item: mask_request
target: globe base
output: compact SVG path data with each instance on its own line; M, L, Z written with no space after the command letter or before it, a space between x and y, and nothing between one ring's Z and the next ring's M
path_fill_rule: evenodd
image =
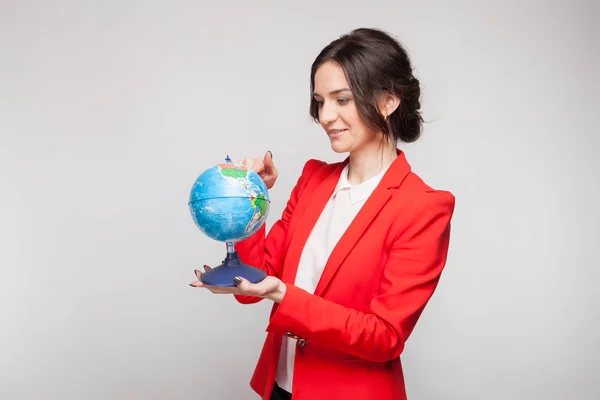
M257 283L265 279L267 275L263 270L242 263L236 250L232 252L228 252L226 257L221 265L217 266L206 272L202 273L200 280L203 283L207 285L221 287L234 287L236 286L233 280L235 277L239 276L244 278L252 283Z

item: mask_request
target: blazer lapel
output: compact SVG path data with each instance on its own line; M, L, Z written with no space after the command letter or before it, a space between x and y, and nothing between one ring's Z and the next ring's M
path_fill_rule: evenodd
M337 244L334 248L325 266L321 277L318 283L314 294L318 296L322 295L327 286L351 250L375 217L389 200L392 193L391 189L399 186L410 171L410 167L406 160L403 152L397 150L398 156L391 165L384 175L381 181L363 206ZM310 219L303 223L302 229L310 230L316 221L312 214ZM317 216L323 208L328 198L321 204L323 199L319 198L319 203L317 209ZM303 240L301 244L299 239L294 245L301 245L300 252L306 239L302 236ZM333 189L338 179L332 179L336 181L332 184L329 181L327 187ZM336 175L339 179L339 173L337 174L331 174L330 177Z
M334 169L328 173L322 181L315 188L307 187L301 199L302 204L299 203L296 211L300 213L301 220L291 238L289 242L288 256L286 258L286 264L283 269L282 277L282 281L294 283L301 255L306 242L313 228L331 196L337 184L342 171L349 159L347 158Z

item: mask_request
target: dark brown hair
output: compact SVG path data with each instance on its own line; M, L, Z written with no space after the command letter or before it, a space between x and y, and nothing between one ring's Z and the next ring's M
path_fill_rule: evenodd
M410 60L406 51L397 40L381 30L365 28L359 28L334 40L322 50L313 63L311 69L311 92L310 115L317 123L319 107L313 96L315 73L320 66L329 61L333 61L339 64L345 72L350 88L353 93L359 114L365 123L372 129L383 132L385 137L394 141L413 142L420 137L423 120L420 113L420 87L418 79L414 77ZM377 101L386 92L394 94L400 98L400 105L388 118L389 124L380 113Z

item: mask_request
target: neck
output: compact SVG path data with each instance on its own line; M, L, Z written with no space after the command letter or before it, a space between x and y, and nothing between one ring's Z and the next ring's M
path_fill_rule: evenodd
M393 142L385 142L381 143L377 142L372 145L350 152L349 161L348 180L351 185L357 185L371 178L379 173L383 169L391 164L397 157L397 152L396 147Z

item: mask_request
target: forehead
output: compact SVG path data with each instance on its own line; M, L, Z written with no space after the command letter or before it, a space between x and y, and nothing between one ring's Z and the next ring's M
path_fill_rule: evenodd
M314 82L315 94L324 95L332 91L347 88L349 87L344 71L338 63L332 61L328 61L319 67L315 73Z

